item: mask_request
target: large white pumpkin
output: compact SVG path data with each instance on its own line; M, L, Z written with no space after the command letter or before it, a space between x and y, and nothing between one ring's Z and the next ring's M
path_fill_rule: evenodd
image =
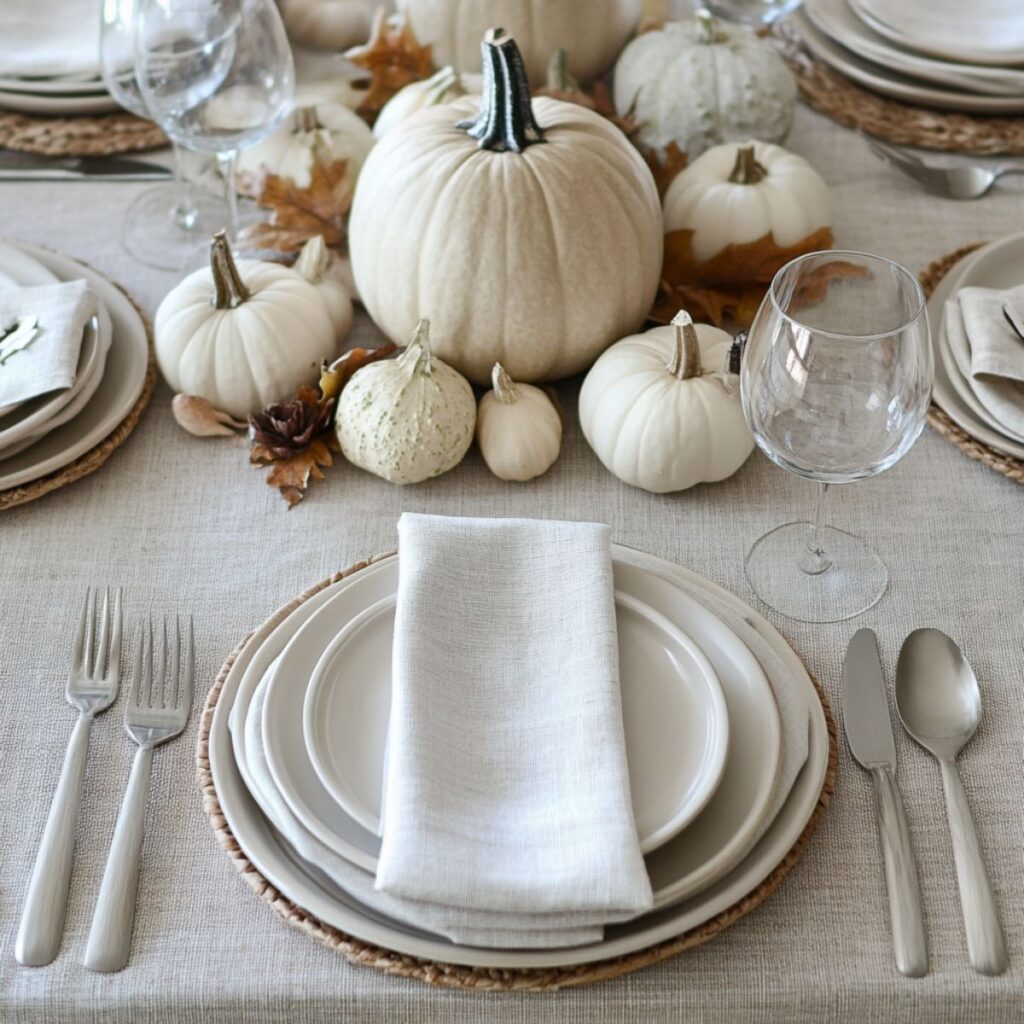
M796 84L784 62L768 40L762 39L745 26L722 23L703 12L693 19L667 23L663 28L640 35L626 47L615 66L614 103L620 115L632 114L638 125L637 138L643 145L661 152L672 143L693 158L713 144L753 137L776 143L784 139L791 126L796 96Z
M640 155L610 121L576 105L544 98L531 101L512 38L490 33L483 96L420 112L391 131L371 152L357 186L348 230L354 275L364 305L384 332L398 344L411 334L420 315L429 316L434 328L434 351L477 384L488 383L494 362L500 362L517 382L558 379L585 369L612 341L640 327L656 295L662 260L661 211L654 179Z
M586 82L598 77L612 65L638 23L642 8L642 0L397 0L398 10L405 14L419 42L432 45L435 65L452 64L458 71L477 71L481 69L480 40L488 29L499 25L516 38L530 76L537 83L541 82L553 53L563 47L570 53L570 70L573 75Z

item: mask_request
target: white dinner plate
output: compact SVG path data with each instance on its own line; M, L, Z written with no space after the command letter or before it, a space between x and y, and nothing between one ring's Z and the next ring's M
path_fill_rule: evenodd
M838 44L871 62L904 74L949 88L986 95L1019 97L1024 94L1024 70L955 63L926 56L903 48L874 31L852 11L845 0L806 0L803 9L815 27Z
M943 110L990 114L1008 114L1024 112L1024 95L1012 96L982 96L926 84L866 60L842 46L818 30L801 11L791 17L790 22L811 54L851 79L879 93L913 104Z
M107 95L107 90L101 78L24 78L5 76L0 76L0 91L32 94L38 96L56 95L65 97L70 96L88 96Z
M629 593L615 591L625 738L633 807L642 853L652 852L682 830L704 808L721 779L728 749L728 716L719 680L704 654L677 626ZM304 751L325 788L349 815L369 831L380 834L381 800L391 694L391 659L396 603L395 593L371 605L349 622L333 622L334 635L303 686L288 669L289 651L284 652L272 686L286 680L293 699L305 688L303 724ZM265 736L272 733L275 720L266 718ZM318 615L330 620L328 608Z
M7 489L39 478L72 462L108 435L127 415L143 390L148 362L148 340L144 323L132 303L118 287L97 272L65 256L25 243L7 243L25 252L63 280L86 279L111 318L111 344L107 360L108 366L94 395L77 416L48 433L26 449L0 462L0 489Z
M1024 64L1024 8L1019 0L849 0L854 12L880 34L904 46L953 61L973 62L990 65Z
M40 114L55 116L72 116L113 112L121 109L118 103L107 93L78 96L44 95L12 91L0 90L0 107L21 113Z
M285 608L251 636L236 657L224 681L211 726L209 749L211 770L220 806L234 835L249 860L288 899L330 925L356 937L409 955L489 968L566 966L627 954L697 927L749 894L775 869L800 835L817 804L828 763L829 739L825 718L814 687L801 662L782 637L759 613L722 588L669 562L616 546L617 556L632 561L641 559L645 567L670 581L676 577L708 593L750 623L792 675L792 685L806 703L809 719L808 759L798 776L784 805L755 846L731 872L687 902L659 910L629 923L608 928L603 942L570 949L517 951L470 948L403 926L371 911L323 878L305 869L263 816L249 794L235 760L228 724L241 680L270 635L282 624L289 613ZM325 600L323 592L310 600Z
M972 436L993 448L1018 459L1024 459L1024 447L991 428L976 416L954 389L943 361L939 340L943 332L945 302L962 287L972 285L993 288L1008 288L1021 283L1024 278L1024 233L1018 233L986 245L959 262L939 283L927 304L929 319L934 326L932 337L936 351L933 399L954 422Z

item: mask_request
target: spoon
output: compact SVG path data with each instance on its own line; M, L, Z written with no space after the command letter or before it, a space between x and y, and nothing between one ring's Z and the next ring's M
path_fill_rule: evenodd
M956 757L975 733L981 718L981 697L975 673L958 647L948 636L936 629L917 629L906 638L898 659L895 689L897 708L905 730L922 746L938 759L941 769L971 967L985 975L999 975L1008 967L1005 944L968 801L956 763Z

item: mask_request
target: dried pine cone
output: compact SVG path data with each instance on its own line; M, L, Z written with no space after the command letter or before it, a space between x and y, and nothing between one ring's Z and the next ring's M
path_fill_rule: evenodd
M263 446L274 458L283 459L308 447L310 443L329 428L334 399L319 404L314 389L303 389L299 396L290 403L275 403L259 414L249 414L249 436L251 444Z

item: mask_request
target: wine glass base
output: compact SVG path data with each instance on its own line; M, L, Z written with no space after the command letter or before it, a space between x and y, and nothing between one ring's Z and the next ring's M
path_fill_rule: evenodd
M224 228L228 220L227 206L223 198L200 188L190 188L189 197L194 213L185 224L174 215L179 195L176 186L169 183L148 189L140 194L126 209L122 227L122 245L131 256L145 265L160 269L182 271L194 263L197 253L205 251L214 232Z
M810 522L794 522L776 528L763 535L753 546L747 556L744 567L748 582L759 599L772 609L794 620L813 623L838 622L857 616L874 606L887 590L889 576L886 567L878 555L859 538L845 531L825 526L818 529L819 544L832 564L821 573L811 574L799 566L806 561Z

